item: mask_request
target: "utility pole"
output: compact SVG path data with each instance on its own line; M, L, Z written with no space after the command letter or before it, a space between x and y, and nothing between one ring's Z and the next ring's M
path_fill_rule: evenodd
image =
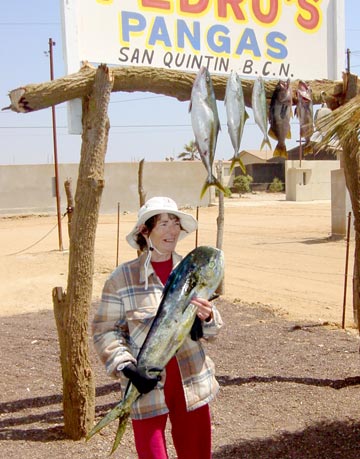
M58 167L57 148L56 125L56 121L55 106L52 106L52 123L53 139L54 157L55 179L56 204L57 208L58 233L59 249L61 251L63 251L62 233L61 222L61 208L60 203L59 180ZM49 37L49 45L50 67L50 77L52 81L54 79L53 62L53 47L56 43Z
M346 71L348 73L350 73L350 58L351 50L348 48L347 47L346 53L347 57L346 62L347 60Z

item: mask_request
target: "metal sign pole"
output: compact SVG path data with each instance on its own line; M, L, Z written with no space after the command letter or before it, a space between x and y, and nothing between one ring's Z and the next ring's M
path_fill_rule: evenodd
M52 126L53 136L54 156L55 178L55 186L56 198L57 212L58 230L59 250L63 251L62 233L61 222L61 209L60 204L59 181L58 167L57 150L56 125L55 107L52 105ZM50 77L52 81L54 79L53 62L53 47L55 44L51 38L49 38L49 45L50 67Z

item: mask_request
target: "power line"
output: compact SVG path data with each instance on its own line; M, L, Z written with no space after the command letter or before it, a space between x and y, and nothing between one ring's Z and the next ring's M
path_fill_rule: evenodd
M152 96L137 98L121 100L114 101L110 101L110 104L119 103L129 102L138 101L149 99L158 99L166 97L169 97L164 95L160 95L158 96Z
M47 25L45 26L52 25L60 25L60 22L0 22L0 26L36 26Z
M189 128L193 125L189 124L131 124L127 125L111 125L111 128L173 128L184 127ZM0 129L51 129L51 126L0 126ZM246 125L251 126L257 124L254 122L247 122ZM69 126L57 126L57 128L62 129L67 129ZM225 123L221 123L222 128L228 125Z

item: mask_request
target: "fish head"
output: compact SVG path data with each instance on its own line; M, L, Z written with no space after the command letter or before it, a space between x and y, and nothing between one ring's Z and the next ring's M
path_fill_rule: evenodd
M210 74L207 68L201 67L194 81L191 96L191 121L199 153L204 164L210 176L212 166L214 158L218 133L220 129L220 123L217 108L216 100Z
M211 83L210 74L206 67L202 66L197 74L193 84L192 91L192 97L197 96L197 97L201 96L202 98L206 98L208 93L208 88L209 80Z
M297 93L297 94L299 101L305 101L310 102L312 98L312 91L310 87L311 86L308 86L306 82L302 80L300 80L298 84Z
M234 88L234 90L238 90L237 89L241 83L240 77L239 76L237 72L232 70L231 73L229 80L231 84L232 88Z
M215 94L209 70L206 67L202 66L199 71L197 75L193 84L192 90L191 97L197 97L205 101L210 106L215 110L216 101Z
M264 91L264 82L262 77L260 76L259 76L254 80L253 87L253 91L252 89L253 94L257 95L263 91Z
M186 269L188 273L188 281L184 287L184 294L190 296L197 296L207 298L214 292L220 283L224 273L224 258L223 251L210 246L201 246L194 249L187 257L187 261L185 261Z
M224 101L225 105L232 102L234 98L238 100L240 99L240 95L242 92L242 87L241 80L239 76L236 71L232 70L230 76L228 77L226 87Z
M290 79L286 80L281 80L277 83L276 90L277 98L279 102L285 104L283 103L288 104L292 102L292 95L291 90Z

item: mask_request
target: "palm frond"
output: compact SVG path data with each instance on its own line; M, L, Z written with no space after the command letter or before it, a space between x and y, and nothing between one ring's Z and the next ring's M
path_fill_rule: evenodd
M322 140L318 143L318 148L325 147L334 142L340 142L341 145L346 144L351 144L359 140L360 128L360 95L351 99L345 104L341 106L328 115L327 115L316 121L317 132L321 135Z

